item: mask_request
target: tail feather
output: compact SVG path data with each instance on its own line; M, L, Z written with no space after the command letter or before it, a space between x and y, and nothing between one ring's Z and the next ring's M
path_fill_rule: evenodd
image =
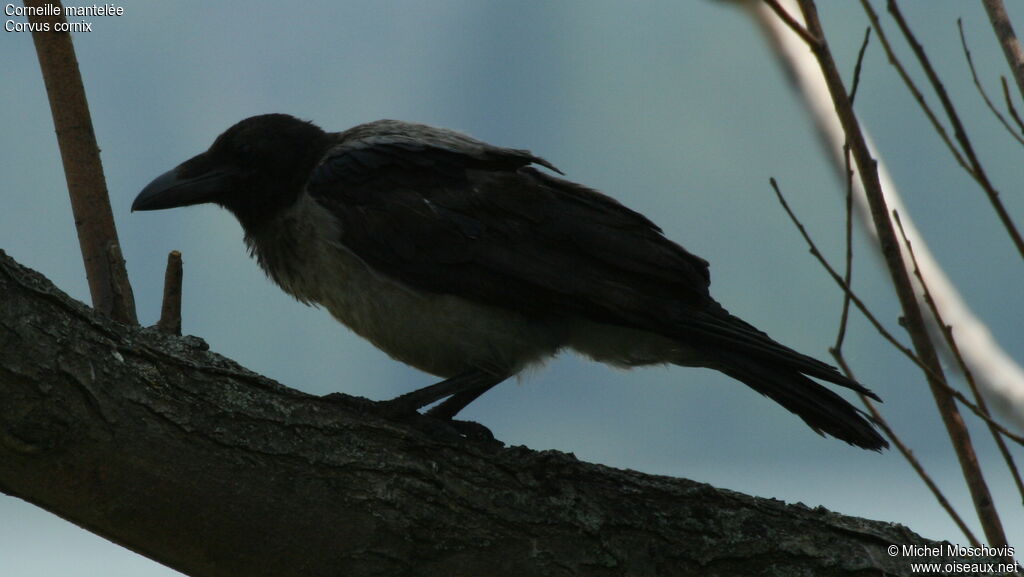
M889 446L877 431L870 416L853 406L837 394L811 378L818 379L858 392L880 402L879 397L858 382L845 376L832 366L779 343L755 327L730 313L714 301L709 301L699 310L683 305L668 308L658 321L664 324L663 335L673 337L686 346L681 348L684 354L675 360L676 364L693 366L697 364L723 372L767 396L798 416L819 434L832 436L855 446L877 451Z
M858 447L877 451L888 447L888 443L879 435L870 416L853 406L837 394L790 367L746 358L730 358L713 367L746 384L755 390L767 396L798 416L814 430L823 435L829 435ZM858 383L857 388L864 389Z
M751 324L731 314L715 302L714 307L703 313L686 312L680 316L670 317L678 331L681 326L683 332L672 335L683 341L704 348L717 348L758 359L766 363L787 366L798 372L854 390L877 401L882 401L871 390L840 372L835 367L803 354L775 340Z
M859 383L847 377L828 364L798 352L775 341L765 333L721 308L717 313L696 319L690 323L690 330L697 328L705 342L715 342L722 348L760 359L764 364L789 367L792 372L801 373L830 382L866 395L874 400L882 401L877 395Z

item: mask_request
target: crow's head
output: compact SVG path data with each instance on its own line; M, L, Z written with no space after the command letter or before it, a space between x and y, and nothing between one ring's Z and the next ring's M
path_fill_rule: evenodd
M155 179L140 192L133 203L132 210L157 210L204 203L216 203L234 212L243 223L271 215L294 202L303 188L311 170L329 146L329 136L315 125L284 114L268 114L248 118L236 124L219 136L208 150L186 161Z

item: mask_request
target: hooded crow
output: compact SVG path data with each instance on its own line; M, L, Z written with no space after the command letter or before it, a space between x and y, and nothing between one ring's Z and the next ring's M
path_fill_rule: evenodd
M251 255L274 282L300 302L324 306L335 318L397 360L446 380L390 401L397 411L410 413L441 400L427 413L448 419L496 384L567 349L621 368L667 363L716 369L752 387L803 419L813 430L874 451L888 446L865 414L812 378L823 380L877 399L875 394L824 363L786 347L730 313L711 297L708 263L665 237L655 223L606 195L551 174L558 169L526 150L497 147L450 130L392 120L375 121L333 134L286 114L269 114L244 119L219 136L209 149L155 179L136 197L131 210L157 210L211 202L230 210L240 220Z

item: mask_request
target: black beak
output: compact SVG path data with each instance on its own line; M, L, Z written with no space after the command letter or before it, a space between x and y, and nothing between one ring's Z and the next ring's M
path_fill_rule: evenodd
M133 202L131 210L146 211L173 208L215 201L218 197L231 190L238 176L238 171L229 167L214 167L204 170L200 169L197 174L193 175L206 159L201 155L157 177L140 192Z

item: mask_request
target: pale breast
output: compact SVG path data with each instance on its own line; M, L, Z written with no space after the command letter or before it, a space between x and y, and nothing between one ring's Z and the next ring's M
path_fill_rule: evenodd
M473 369L480 369L507 377L558 352L565 341L568 331L563 322L533 319L515 312L472 302L456 296L420 292L376 272L340 243L341 231L337 222L327 210L306 194L297 203L268 226L250 232L246 241L260 265L281 288L304 303L322 305L337 319L395 359L435 375L448 377Z

